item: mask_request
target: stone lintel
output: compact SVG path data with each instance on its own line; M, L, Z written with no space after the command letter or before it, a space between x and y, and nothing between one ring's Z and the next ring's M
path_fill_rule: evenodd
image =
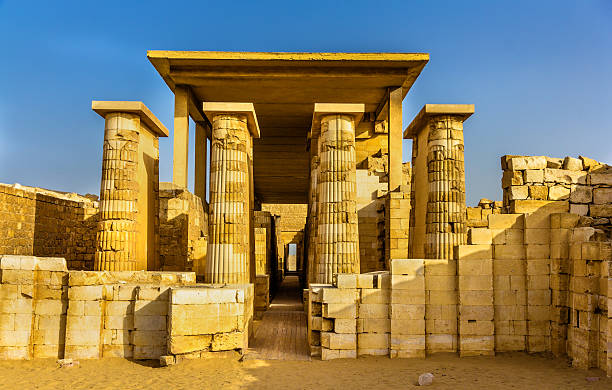
M422 129L429 117L439 115L453 115L462 117L463 122L474 113L475 109L474 104L425 104L421 110L404 131L403 136L404 139L412 139Z
M320 130L321 119L324 115L331 114L341 114L352 115L356 121L354 122L355 130L362 119L365 111L365 104L357 103L315 103L314 106L313 116L309 138L313 134L317 134Z
M242 114L247 116L247 126L253 138L260 138L260 131L253 103L241 102L203 102L203 110L208 119L212 124L213 120L213 116L216 114Z
M160 137L168 137L169 133L168 129L163 124L149 109L143 102L139 101L94 101L92 103L92 110L105 118L107 114L112 113L124 112L138 115L141 119L154 134Z

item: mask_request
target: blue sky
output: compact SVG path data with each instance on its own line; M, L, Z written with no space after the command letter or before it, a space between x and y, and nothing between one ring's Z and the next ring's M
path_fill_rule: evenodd
M25 184L66 191L99 193L103 131L103 120L90 109L91 100L142 100L171 130L172 124L173 96L146 57L146 49L177 50L371 52L429 52L431 60L404 101L404 127L425 103L475 103L477 112L465 124L465 140L468 205L483 197L501 200L499 156L506 154L549 155L558 157L584 155L612 164L612 122L608 116L612 108L612 0L562 1L352 1L173 1L130 2L126 1L0 1L0 182ZM172 149L171 139L160 140L160 180L171 181ZM405 159L409 158L409 144L405 145Z

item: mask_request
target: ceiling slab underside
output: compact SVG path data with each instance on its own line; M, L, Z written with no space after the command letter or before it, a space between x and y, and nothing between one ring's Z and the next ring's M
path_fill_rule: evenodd
M149 58L171 89L178 85L188 85L199 101L234 102L252 102L254 106L262 137L254 140L254 183L256 196L262 203L307 203L309 167L309 153L307 149L307 136L311 126L314 103L363 103L367 112L374 112L384 103L388 88L403 86L405 95L429 59L427 54L397 54L305 53L222 53L200 52L155 52L148 52Z

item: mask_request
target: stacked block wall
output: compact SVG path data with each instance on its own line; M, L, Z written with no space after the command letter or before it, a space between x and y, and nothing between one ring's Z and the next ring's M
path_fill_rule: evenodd
M212 285L202 285L187 287L171 287L170 292L168 343L169 353L173 355L192 355L208 352L214 352L247 348L252 325L253 285L225 285L221 288L216 288Z
M390 263L392 259L397 259L408 258L410 237L411 200L410 187L406 186L400 186L398 191L391 192L386 195L384 215L385 221L385 246L385 255L386 269L390 269Z
M63 258L41 258L29 256L3 255L0 260L0 359L63 358L88 359L106 357L118 357L138 359L156 359L169 352L178 354L246 348L252 325L254 297L253 285L195 285L195 274L187 272L158 272L136 271L111 272L99 271L68 271ZM187 301L171 300L171 288L186 292L182 293ZM240 305L226 310L227 298ZM226 320L232 320L234 325L228 328ZM208 338L210 345L203 345L202 340ZM194 345L198 346L197 350L186 351ZM173 318L179 312L186 316ZM178 339L167 336L184 336Z
M504 192L504 204L507 212L517 212L512 209L515 200L535 200L564 201L569 202L569 213L600 219L598 223L602 225L608 224L612 214L612 167L605 165L584 157L576 158L567 157L563 159L540 156L506 156L500 158L503 172L502 185Z
M65 194L36 188L14 185L0 184L0 254L10 254L32 256L60 257L65 258L69 269L82 269L89 270L93 269L97 226L99 215L99 202L74 194Z
M184 189L175 186L171 183L160 183L160 207L159 211L160 229L160 259L161 269L165 271L194 271L198 275L204 275L208 237L208 204L204 200Z

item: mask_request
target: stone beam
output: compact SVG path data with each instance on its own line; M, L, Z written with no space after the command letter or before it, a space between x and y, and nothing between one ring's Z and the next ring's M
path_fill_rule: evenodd
M173 184L182 188L187 188L188 184L188 156L189 134L189 89L187 86L177 85L174 90L175 96L174 116L173 153Z

